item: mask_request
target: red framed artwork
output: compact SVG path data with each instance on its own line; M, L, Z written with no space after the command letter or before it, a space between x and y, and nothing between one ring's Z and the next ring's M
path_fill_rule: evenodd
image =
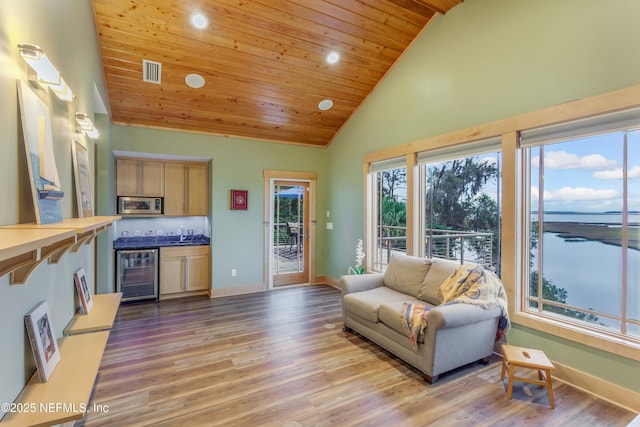
M248 210L248 190L231 190L230 201L231 199L231 210Z

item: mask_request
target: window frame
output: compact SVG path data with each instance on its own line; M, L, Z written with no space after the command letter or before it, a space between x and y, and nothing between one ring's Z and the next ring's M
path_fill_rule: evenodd
M427 238L426 230L423 224L425 224L425 210L427 204L425 198L427 187L427 167L436 163L452 161L472 157L480 156L484 154L497 153L498 157L497 170L498 168L497 184L497 199L498 217L497 238L499 243L501 238L501 220L502 196L501 192L502 184L502 150L500 137L492 137L462 144L443 148L419 152L416 157L418 172L417 176L419 181L417 186L419 190L417 196L418 200L416 204L420 208L413 213L417 216L418 227L417 256L426 257L429 255L424 243ZM498 247L496 256L500 258L501 252L501 247ZM499 258L496 261L498 271L501 261Z
M629 321L626 311L627 303L627 265L628 247L626 246L627 222L624 215L627 211L627 190L628 180L627 173L628 157L627 144L628 132L638 131L640 121L634 125L627 120L629 111L623 111L619 114L625 119L624 127L612 126L608 129L603 125L600 116L592 121L598 125L600 132L592 132L595 127L589 120L583 121L584 129L571 123L564 125L563 129L572 129L571 134L563 130L561 138L548 137L548 141L537 139L535 143L530 143L520 147L519 165L520 169L519 180L522 208L519 215L522 226L520 260L521 271L520 284L520 295L516 309L518 313L554 325L560 324L581 333L629 343L633 347L640 346L640 336L632 335L626 332L627 323L639 324L636 320ZM531 268L529 262L531 239L531 179L532 163L531 148L540 147L540 166L539 176L541 180L545 173L543 159L545 148L557 143L567 142L597 135L613 134L623 132L623 198L622 246L620 248L622 253L621 270L621 280L618 285L622 298L620 310L616 316L543 299L541 279L544 273L544 262L539 256L537 270L539 274L537 308L531 307L530 303L535 300L530 295L530 280ZM620 331L543 310L546 304L615 319L620 321ZM544 189L543 184L539 182L538 220L539 228L542 222L544 207L542 196ZM539 235L537 252L541 253L544 243L543 236ZM581 129L587 130L581 133Z
M367 271L382 272L386 269L383 263L378 261L378 228L380 215L378 193L378 174L387 171L404 168L407 172L407 197L406 206L407 222L406 253L410 254L409 246L410 238L408 234L410 217L409 216L410 205L408 201L412 198L409 194L409 169L406 157L395 157L367 164L365 164L365 215L368 217L366 223L369 224L365 233L365 253L376 255L366 257L365 262Z

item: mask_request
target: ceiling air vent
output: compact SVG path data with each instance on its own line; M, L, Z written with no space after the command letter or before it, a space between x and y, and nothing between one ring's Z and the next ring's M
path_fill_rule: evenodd
M161 70L162 64L158 62L143 60L143 81L157 84L161 84Z

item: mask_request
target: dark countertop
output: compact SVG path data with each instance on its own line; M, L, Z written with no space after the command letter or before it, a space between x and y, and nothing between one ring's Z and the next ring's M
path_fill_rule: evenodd
M118 237L113 243L113 249L131 249L152 248L178 246L185 246L210 245L210 238L202 234L199 235L187 235L181 236L177 235L171 236L148 236L126 237Z

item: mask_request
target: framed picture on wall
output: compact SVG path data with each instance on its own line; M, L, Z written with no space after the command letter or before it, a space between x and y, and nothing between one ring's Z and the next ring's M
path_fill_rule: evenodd
M231 190L230 198L231 202L231 210L248 210L248 190Z
M75 139L72 143L72 152L74 172L75 185L78 213L79 218L94 216L93 202L93 198L90 175L88 152L85 146Z
M54 151L52 125L48 105L24 82L18 79L17 86L23 135L28 170L36 221L39 225L58 222L63 220L61 200L64 196L55 160Z
M36 363L37 369L41 382L46 382L52 374L60 360L60 351L57 343L55 331L51 319L47 302L43 300L25 315L25 322Z
M83 268L79 268L74 274L74 281L79 298L81 302L82 307L84 314L88 314L93 306L93 300L87 284L86 274Z

